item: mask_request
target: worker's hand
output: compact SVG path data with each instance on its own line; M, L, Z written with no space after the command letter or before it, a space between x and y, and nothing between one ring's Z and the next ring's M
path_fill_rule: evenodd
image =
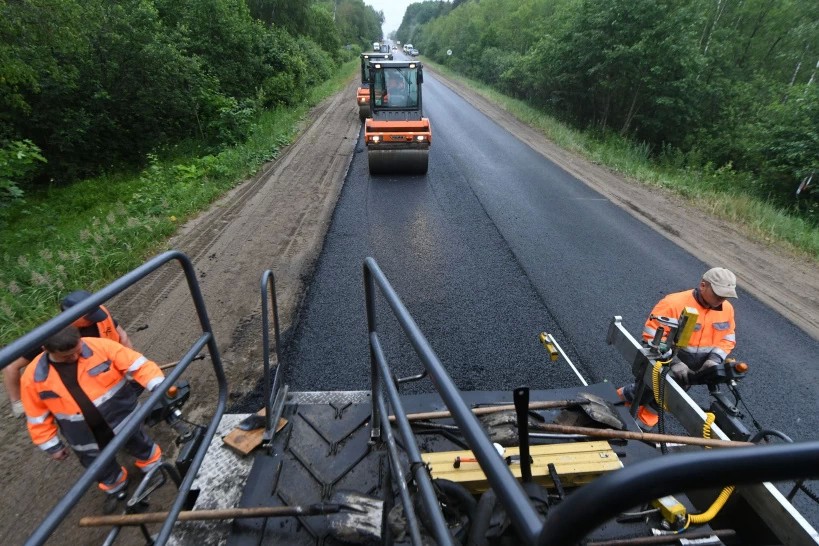
M686 364L679 360L677 360L670 366L670 373L676 382L678 383L683 387L689 386L694 373Z
M695 374L692 381L701 384L708 383L718 371L721 364L718 360L707 359Z
M61 461L67 459L69 455L69 451L67 447L63 447L62 449L56 452L51 454L51 458L52 460Z
M21 400L16 400L11 402L11 412L14 417L17 418L21 417L25 414L23 405Z

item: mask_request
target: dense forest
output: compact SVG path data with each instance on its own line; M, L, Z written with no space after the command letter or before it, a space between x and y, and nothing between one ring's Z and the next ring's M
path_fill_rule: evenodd
M646 153L658 162L705 173L720 172L739 191L752 193L795 210L819 223L817 201L819 174L819 2L808 0L462 0L453 2L427 1L410 5L395 38L415 45L429 58L523 100L577 127L599 133L600 138L627 138L645 147Z
M382 14L360 0L0 0L0 207L38 185L64 183L95 174L144 164L149 154L159 154L183 143L209 152L242 140L259 109L299 103L312 86L326 79L340 62L356 57L361 48L381 36Z

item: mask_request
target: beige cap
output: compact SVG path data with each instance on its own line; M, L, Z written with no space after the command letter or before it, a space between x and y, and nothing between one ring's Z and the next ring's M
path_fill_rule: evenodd
M703 276L702 279L710 284L713 290L716 295L725 298L737 298L736 287L736 276L730 270L720 267L716 267L708 270Z

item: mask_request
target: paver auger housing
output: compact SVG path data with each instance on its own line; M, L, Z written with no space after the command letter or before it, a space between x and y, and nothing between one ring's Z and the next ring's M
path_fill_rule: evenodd
M414 61L383 61L370 63L370 101L371 117L365 121L365 141L368 152L369 170L371 174L403 173L410 174L425 174L428 169L428 157L431 140L431 128L428 118L423 117L422 96L423 71L421 63Z

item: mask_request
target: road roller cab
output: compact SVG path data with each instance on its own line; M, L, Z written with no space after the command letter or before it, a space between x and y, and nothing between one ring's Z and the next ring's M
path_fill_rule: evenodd
M362 121L370 116L370 60L393 60L393 53L373 52L365 52L360 55L361 71L361 84L357 90L357 103L359 111L359 116Z
M370 103L371 117L365 121L365 141L368 151L369 170L371 174L397 173L426 174L428 167L428 156L431 139L431 127L428 119L423 117L422 96L423 71L421 63L414 61L370 61Z

